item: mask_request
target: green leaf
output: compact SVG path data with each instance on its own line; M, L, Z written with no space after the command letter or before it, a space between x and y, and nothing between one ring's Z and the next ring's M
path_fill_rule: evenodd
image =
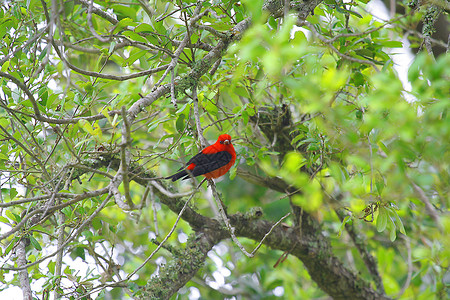
M154 121L149 124L150 125L148 129L148 132L152 132L155 129L162 123L163 123L170 119L168 118L161 118L163 119L158 119Z
M396 232L395 228L393 229L391 229L389 237L390 237L390 241L393 242L395 241L396 237Z
M16 197L18 193L16 189L15 188L11 188L10 191L10 199L12 200Z
M7 61L1 66L1 71L4 72L6 72L8 70L10 63L11 62ZM1 34L1 29L0 32Z
M98 218L94 218L92 221L92 227L96 230L98 230L102 228L102 221Z
M237 166L236 164L230 169L229 173L229 177L231 181L232 180L236 177L237 173Z
M186 118L184 114L180 114L177 119L176 122L176 128L179 133L182 133L184 131L185 125L185 118Z
M346 216L343 220L340 226L338 233L338 237L340 237L345 226L345 225L351 221L351 216Z
M11 224L9 220L6 218L2 216L0 216L0 222L7 224L11 225L9 224Z
M276 19L272 16L270 16L268 20L269 25L274 29L278 28L278 23Z
M398 228L401 233L405 235L406 235L406 232L403 224L397 212L394 208L390 207L388 207L386 208L390 217L393 221L394 223L394 227Z
M181 113L183 113L187 115L189 110L190 109L186 107L194 102L192 101L194 100L190 100L187 102L174 113L177 115Z
M85 238L89 240L91 239L93 235L91 231L89 230L85 230L87 231L83 231L82 234Z
M122 34L130 39L138 42L147 43L147 40L143 37L137 33L136 33L132 31L124 31Z
M385 230L386 229L388 216L386 209L385 210L384 206L380 206L378 212L378 216L376 222L376 227L378 232L381 232Z
M293 196L292 197L292 203L305 209L305 211L309 212L313 212L317 211L320 207L322 203L321 195L320 192L309 192L305 195L301 195L297 194Z
M380 44L384 47L391 48L401 48L403 47L403 43L400 41L384 40L378 39L374 39L374 41L379 43Z
M49 109L53 109L54 107L53 103L58 99L58 95L53 93L48 97L46 104L46 107Z
M50 273L54 275L55 273L55 267L56 263L54 261L50 261L47 266L48 269Z
M383 142L379 141L380 142L377 142L378 147L379 146L382 151L384 151L385 154L389 154L390 152L389 150Z
M128 26L136 26L137 23L132 20L134 19L127 17L125 17L118 22L120 23L117 23L115 28L113 32L115 34L119 32L124 28ZM114 5L112 6L118 9L116 10L122 10L126 8L123 6Z
M64 207L66 208L62 208L61 211L66 217L70 219L73 212L72 209L68 208L70 207Z
M140 24L136 27L134 31L137 33L145 32L146 33L153 33L154 29L150 25L145 23L142 23Z
M12 249L16 246L16 244L19 240L18 236L17 238L16 236L7 247L4 254L7 255L9 254Z
M76 247L72 250L71 255L72 258L80 257L83 260L85 260L85 250L84 245L80 245L79 247Z
M41 251L42 249L42 248L37 240L31 235L29 237L31 243L36 250Z
M383 190L385 186L385 183L383 177L379 174L377 173L375 176L375 186L377 190L379 196L380 195L381 195Z
M139 50L137 51L132 51L132 53L126 61L127 65L132 65L135 61L139 59L148 53L148 51L146 50Z
M39 104L43 105L41 106L45 106L47 105L48 93L48 89L47 87L43 87L39 90L38 94L39 100Z
M34 254L30 254L32 255L29 255L27 259L28 259L28 261L32 263L36 261L36 256ZM42 274L38 274L40 275L36 275L39 277L34 277L33 275L33 277L37 279L41 277L45 277L46 276Z
M249 103L250 104L246 104L246 106L245 110L249 116L254 116L256 113L255 107L254 105Z
M9 210L6 210L5 213L6 216L13 221L20 222L21 220L20 216L16 214Z
M304 133L301 133L299 134L292 139L291 144L297 146L296 143L302 139L306 138L305 137Z
M218 113L218 108L216 104L211 101L207 100L206 100L204 104L204 106L205 110L214 115L217 115Z
M83 119L79 121L79 123L83 130L84 130L88 133L94 136L95 134L94 127L93 129L92 125L86 120Z
M248 114L246 110L243 110L241 114L243 122L243 125L246 126L247 126L249 119L249 118Z
M104 108L100 111L107 119L110 124L114 127L115 127L115 124L112 123L112 121L111 117L108 112L108 110L106 107Z
M291 172L296 172L306 163L306 159L304 159L302 155L298 152L290 152L286 154L284 163L283 164L283 169L285 169Z

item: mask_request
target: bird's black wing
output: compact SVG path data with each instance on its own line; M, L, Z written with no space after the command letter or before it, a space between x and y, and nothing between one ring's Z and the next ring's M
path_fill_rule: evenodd
M192 164L196 164L193 170L183 170L173 175L166 178L167 179L172 179L172 181L176 181L180 178L185 179L189 178L191 176L195 177L211 172L224 166L230 162L232 158L232 156L229 152L225 151L220 151L220 152L208 154L205 154L201 152L194 156L187 162L186 167Z
M205 174L211 172L220 168L228 164L232 160L232 156L229 152L225 151L220 151L220 152L209 154L200 153L193 157L188 164L189 165L193 163L195 166L193 170L191 170L192 176L197 176Z

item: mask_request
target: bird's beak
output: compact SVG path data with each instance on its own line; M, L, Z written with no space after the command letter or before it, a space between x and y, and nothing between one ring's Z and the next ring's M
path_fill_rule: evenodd
M231 142L230 140L224 140L223 143L224 145L228 145L232 143Z

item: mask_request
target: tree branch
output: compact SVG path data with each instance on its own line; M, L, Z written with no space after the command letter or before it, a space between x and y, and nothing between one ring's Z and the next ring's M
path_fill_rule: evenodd
M23 298L25 300L33 300L32 293L28 271L25 266L26 266L27 262L26 255L26 249L25 251L26 243L25 238L22 238L19 242L16 248L17 264L18 268L22 268L19 272L19 277L20 285L22 290Z

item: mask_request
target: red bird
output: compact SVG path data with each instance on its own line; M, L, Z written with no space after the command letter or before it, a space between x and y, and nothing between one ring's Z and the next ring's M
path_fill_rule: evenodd
M207 147L188 161L185 169L173 175L165 178L174 181L182 178L182 180L197 176L202 175L208 179L217 178L222 176L227 173L230 168L234 165L236 158L235 150L231 142L231 136L227 134L221 134L215 144ZM184 168L183 166L180 170Z

